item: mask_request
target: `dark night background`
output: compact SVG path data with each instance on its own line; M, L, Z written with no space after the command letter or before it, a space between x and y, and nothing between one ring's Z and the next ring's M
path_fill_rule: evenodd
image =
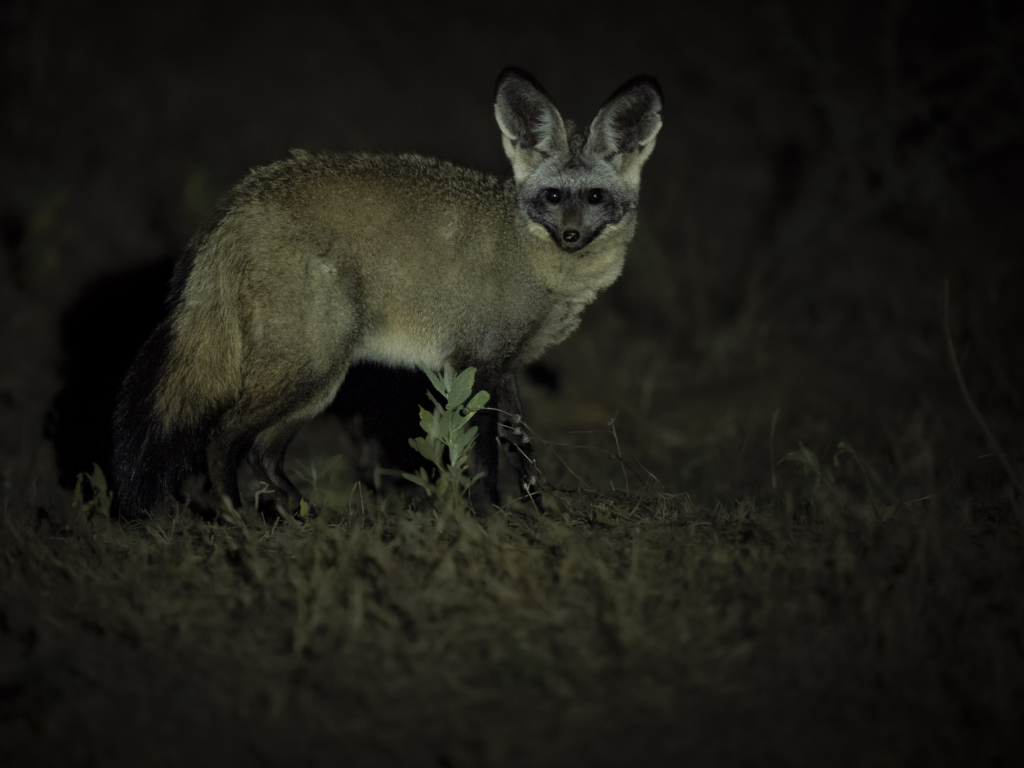
M170 2L110 3L6 1L0 9L0 461L6 515L41 536L39 522L69 508L76 475L107 459L110 409L130 358L158 321L173 260L217 200L251 168L285 157L290 148L416 152L507 175L492 104L494 78L509 63L536 74L565 116L587 122L614 88L636 73L654 74L665 92L664 126L643 176L639 228L622 278L587 311L579 331L521 379L528 422L545 439L597 448L569 453L572 472L548 456L548 475L563 489L577 477L596 486L621 472L599 454L613 448L609 419L624 457L654 474L665 494L684 494L703 509L749 497L766 506L777 481L799 486L799 472L777 460L803 444L830 465L840 440L856 447L870 469L839 478L858 491L874 472L895 506L919 497L996 525L1010 571L1019 575L1024 371L1021 353L1024 221L1024 15L1011 2L783 2L467 4ZM343 452L351 463L351 482L411 461L404 447L424 381L389 370L353 373L332 413L299 437L294 455ZM39 657L24 638L44 636L22 534L10 533L6 545L7 569L29 586L4 592L1 617L0 741L39 746L50 711L67 712L71 695L40 671L62 655ZM716 751L707 744L743 738L726 695L710 703L681 693L664 722L693 717L708 729L694 759L743 763L764 755L784 764L911 762L932 722L915 714L913 735L892 736L890 751L833 754L826 748ZM983 764L1011 764L1020 751L982 712L956 715L965 735L950 760L976 755ZM1020 601L980 610L987 618L1007 610L1002 701L1024 714ZM113 696L109 721L81 726L93 736L36 754L39 764L102 764L100 731L134 727ZM437 765L505 764L482 746L464 760L433 732L415 744ZM204 760L275 761L273 748L238 752L242 737L196 753ZM947 351L945 320L968 391L995 445L962 395ZM345 716L405 734L397 716L383 725L353 703ZM343 753L309 736L309 765ZM291 684L315 691L310 673L292 670ZM174 680L173 663L139 675ZM599 744L603 721L595 715L586 739ZM894 699L864 694L884 711ZM994 701L980 686L968 699ZM242 714L223 728L246 730Z

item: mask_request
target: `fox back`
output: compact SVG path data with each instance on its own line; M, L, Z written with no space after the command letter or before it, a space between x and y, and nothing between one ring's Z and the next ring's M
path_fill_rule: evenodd
M497 438L510 442L524 492L536 492L532 447L515 424L520 410L514 372L569 335L578 326L582 309L619 276L635 227L641 168L650 155L660 126L661 94L653 78L633 78L612 95L583 134L562 117L536 81L524 71L508 67L496 82L495 115L514 178L504 179L415 155L317 154L295 151L291 158L253 171L230 194L215 216L191 241L172 278L168 316L144 345L126 377L115 416L115 477L123 515L137 514L177 491L183 477L206 468L217 499L238 506L237 465L247 457L258 479L268 483L281 509L293 509L301 496L283 471L284 452L297 430L331 403L352 362L371 361L397 366L477 367L477 386L490 391L495 409L479 413L476 458L487 503L497 503Z

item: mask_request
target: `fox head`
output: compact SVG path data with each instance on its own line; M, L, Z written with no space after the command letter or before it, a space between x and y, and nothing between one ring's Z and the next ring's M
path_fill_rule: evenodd
M503 147L513 167L519 205L539 237L552 239L564 252L577 253L599 238L606 230L635 215L638 200L641 168L652 152L661 124L662 95L656 79L642 75L626 82L604 103L585 135L578 132L571 121L565 121L537 81L527 72L510 66L500 74L496 87L495 117L502 134Z

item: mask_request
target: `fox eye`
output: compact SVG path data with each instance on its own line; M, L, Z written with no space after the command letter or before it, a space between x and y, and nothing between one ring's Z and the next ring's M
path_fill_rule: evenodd
M603 198L603 194L602 190L598 189L590 189L587 195L587 201L592 205L596 205L602 202Z
M545 191L545 197L547 201L552 204L556 204L560 203L562 195L560 190L552 188Z

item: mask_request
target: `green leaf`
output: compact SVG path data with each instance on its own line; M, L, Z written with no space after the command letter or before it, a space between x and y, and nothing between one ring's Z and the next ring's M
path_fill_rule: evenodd
M421 487L428 488L430 483L425 479L419 476L406 472L402 472L402 476L406 479L421 486Z
M438 391L443 393L444 391L443 385L436 372L425 366L420 365L420 368L428 377L433 387Z
M440 433L437 417L437 412L432 413L420 407L420 427L428 437L432 437L436 439Z
M453 387L454 386L455 376L454 370L449 362L446 361L444 366L443 377L444 388L441 393L447 398Z
M409 442L410 446L417 450L424 458L440 467L441 458L444 446L440 443L435 441L431 441L421 436L416 438L411 438Z
M448 409L455 410L460 406L469 398L472 393L472 389L475 376L475 369L471 367L463 371L455 380L452 388L448 396Z
M410 446L419 452L426 459L431 460L433 453L432 448L428 442L422 437L417 437L415 438L410 438L409 441Z
M479 390L473 397L466 406L469 411L474 412L482 409L490 399L490 394L484 390Z
M479 391L463 409L463 412L459 414L458 419L453 421L453 424L456 429L461 429L469 420L477 412L488 402L490 395L485 391Z
M833 464L835 467L839 467L839 457L845 453L849 453L859 464L859 459L851 446L844 441L840 441L837 446L837 451L833 458Z
M453 413L449 411L442 412L436 422L438 439L447 444L450 442L450 437L452 433Z
M74 492L73 507L78 508L87 513L98 514L109 518L111 505L114 493L108 489L105 477L99 465L94 463L92 473L78 473ZM83 487L86 480L91 488L91 497L89 501L85 500Z
M465 453L472 445L475 440L478 430L477 426L472 426L459 434L454 441L452 448L456 450L460 453Z
M453 411L451 422L452 429L455 434L459 434L472 415L471 413L465 413L458 411Z
M784 457L783 461L788 461L797 464L803 471L807 475L814 477L821 477L820 461L816 455L799 441L799 450L790 452Z
M445 409L431 392L427 391L427 395L435 407L436 411L441 411L445 410Z

